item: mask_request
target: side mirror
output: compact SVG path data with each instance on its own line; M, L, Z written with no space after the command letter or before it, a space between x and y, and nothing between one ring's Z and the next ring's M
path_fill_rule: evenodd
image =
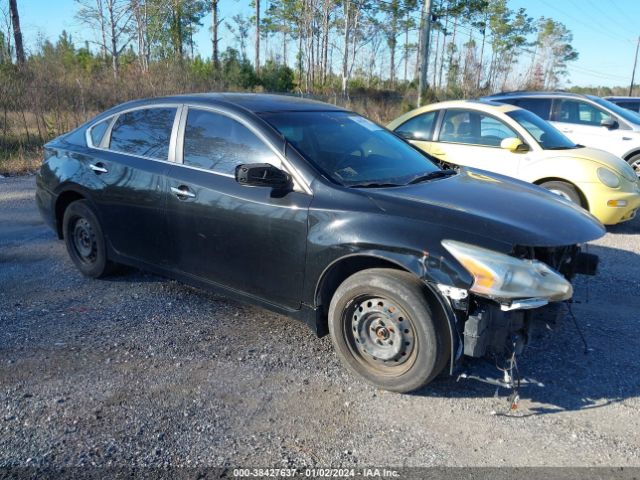
M268 187L278 190L292 189L293 185L292 179L289 174L268 163L257 163L255 164L242 164L237 166L235 170L235 178L238 183L245 186Z
M502 140L500 144L500 148L508 150L512 152L525 152L529 151L529 146L525 143L522 142L519 138L513 137L509 137Z
M612 117L607 117L601 121L600 125L610 130L616 129L619 127L619 123Z

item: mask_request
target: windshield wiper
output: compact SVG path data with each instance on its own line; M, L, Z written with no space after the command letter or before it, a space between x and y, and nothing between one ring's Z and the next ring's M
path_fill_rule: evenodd
M372 182L368 182L370 183L365 183L348 185L349 188L375 188L392 187L403 186L400 184L390 183Z
M441 178L457 174L457 171L452 169L447 169L443 170L438 170L431 172L427 174L420 175L415 177L406 184L409 185L418 183L434 179Z

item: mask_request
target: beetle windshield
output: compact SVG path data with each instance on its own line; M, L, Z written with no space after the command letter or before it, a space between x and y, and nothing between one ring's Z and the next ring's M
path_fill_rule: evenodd
M419 177L431 180L442 176L426 177L429 173L440 170L428 158L410 145L387 130L361 116L350 112L337 111L287 112L265 113L261 116L281 133L285 139L326 175L341 185L357 187L382 187L404 185Z
M577 148L577 145L573 142L557 129L533 113L527 110L521 109L507 112L506 114L518 123L531 135L532 135L542 148L546 150L556 150Z

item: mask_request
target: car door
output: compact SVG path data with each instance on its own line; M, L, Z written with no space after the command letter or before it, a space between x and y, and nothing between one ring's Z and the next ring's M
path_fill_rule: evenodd
M308 208L312 197L299 186L285 194L277 192L267 187L245 187L236 182L234 175L236 165L251 163L268 163L286 170L281 154L244 121L227 112L193 107L189 107L182 115L177 154L180 164L170 165L168 173L167 216L172 243L171 262L174 268L182 273L222 285L289 308L300 308L302 294L306 249Z
M462 165L494 172L510 176L517 176L521 159L519 154L500 148L500 144L503 139L511 137L521 138L514 130L496 117L486 113L469 109L446 109L435 140L431 146L430 153L435 157L447 163Z
M433 133L437 118L440 110L435 110L422 113L413 117L395 129L395 133L411 143L425 152L429 153L432 146L432 141Z
M167 259L167 234L164 207L164 194L170 147L177 109L175 105L138 108L121 113L111 120L97 124L90 131L90 146L94 151L93 160L90 165L91 173L100 179L101 188L96 189L94 197L105 234L112 248L120 255L152 264L165 264ZM92 142L100 142L97 146Z
M601 121L611 118L619 122L619 120L606 111L586 101L579 99L562 98L554 100L552 110L551 123L573 141L578 144L601 149L615 153L620 150L623 135L619 129L611 129L601 126Z

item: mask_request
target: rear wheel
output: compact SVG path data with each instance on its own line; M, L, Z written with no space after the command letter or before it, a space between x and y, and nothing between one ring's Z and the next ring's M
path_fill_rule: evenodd
M636 154L627 160L627 161L632 167L636 173L636 175L640 177L640 154Z
M75 265L83 275L94 278L105 276L113 271L114 265L107 258L104 237L99 221L86 200L79 200L71 203L65 210L63 220L63 236L68 253Z
M428 302L424 285L410 273L389 269L370 269L356 273L343 282L334 295L329 308L329 330L338 356L351 371L376 386L390 391L407 392L420 388L429 382L445 368L449 355L448 332L446 322L438 315L434 315Z
M566 182L558 181L551 181L540 184L540 186L572 202L584 207L581 200L580 196L578 192L574 186Z

